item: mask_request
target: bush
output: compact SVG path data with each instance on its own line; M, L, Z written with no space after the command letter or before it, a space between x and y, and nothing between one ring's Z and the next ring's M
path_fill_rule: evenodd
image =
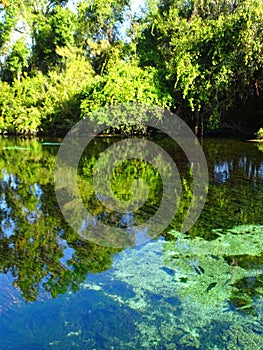
M257 138L257 139L262 140L263 140L263 128L260 128L256 134L255 134Z
M60 49L58 53L63 57L64 63L63 71L53 70L46 76L39 72L33 77L26 76L19 80L15 79L12 85L0 81L0 133L21 134L28 134L60 132L68 130L80 117L80 93L83 89L93 77L93 71L90 64L69 49Z
M114 106L125 105L132 103L136 103L142 105L158 106L169 109L172 101L171 97L164 87L159 82L156 69L152 68L147 68L143 69L137 66L135 63L119 61L108 68L107 74L104 76L96 76L94 80L89 84L85 88L82 92L82 101L80 107L82 117L87 117L91 119L96 118L99 123L106 123L107 125L115 128L118 125L113 125L114 123L112 116L104 113L95 115L94 112L104 107ZM122 118L117 118L120 124L122 123L126 125L130 121L129 114L123 113ZM140 117L138 113L138 118L136 118L136 127L139 127L140 123Z

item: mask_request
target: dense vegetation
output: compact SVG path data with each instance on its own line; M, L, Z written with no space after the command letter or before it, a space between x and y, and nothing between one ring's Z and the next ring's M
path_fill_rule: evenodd
M263 114L262 86L263 82L263 0L148 0L136 16L131 13L129 0L78 0L74 12L66 0L19 0L5 1L0 2L0 133L63 133L82 117L105 105L129 102L138 102L158 105L177 112L198 134L226 128L241 129L255 132L262 126Z

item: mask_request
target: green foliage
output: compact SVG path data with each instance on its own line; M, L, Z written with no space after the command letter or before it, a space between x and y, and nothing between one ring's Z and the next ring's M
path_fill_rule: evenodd
M106 75L102 77L98 76L95 77L94 81L85 88L82 93L81 112L81 117L89 116L94 118L94 113L92 117L92 113L102 107L111 106L117 106L120 104L125 104L135 102L146 105L158 105L162 107L169 107L171 100L171 98L167 91L159 83L156 69L151 68L145 69L139 68L136 64L128 62L118 61L110 64ZM117 125L112 125L112 119L110 115L104 114L104 117L101 113L99 122L115 127ZM123 123L128 122L128 115L123 115ZM138 124L140 121L138 118Z
M5 67L4 76L7 81L12 82L16 79L20 82L22 72L28 65L28 60L30 52L29 48L26 45L23 38L21 38L16 41L12 47L12 50L8 56L5 63Z
M3 100L1 106L1 132L18 133L36 133L41 125L41 113L39 108L43 100L43 94L45 91L44 85L45 81L43 74L39 74L32 79L28 78L22 78L21 82L15 79L13 86L6 90L6 95L7 99Z
M259 140L263 139L263 128L260 128L256 134L256 136Z
M58 47L64 47L69 46L74 44L75 16L70 10L61 8L60 6L56 6L52 12L46 17L39 17L37 24L37 28L33 29L36 31L35 38L35 43L33 47L33 60L35 65L44 72L47 73L49 69L53 68L61 62L60 56L57 54L56 49Z
M0 128L1 132L17 133L38 133L57 132L70 128L79 117L80 113L79 106L79 95L83 87L92 79L93 73L91 66L76 50L68 48L61 49L57 49L57 54L61 57L64 67L63 71L59 72L55 70L49 72L49 76L44 76L40 71L32 78L28 76L22 78L21 81L15 80L11 88L7 83L0 82L2 88L0 98Z
M100 0L92 0L88 1L78 1L78 28L76 34L77 41L79 45L87 45L87 40L98 42L103 39L109 41L111 45L118 37L118 27L124 19L124 12L129 4L128 0L111 0L107 2Z
M102 0L91 0L89 1L79 1L77 5L77 19L78 23L75 34L75 41L77 46L82 48L86 51L86 55L92 60L93 67L97 74L102 74L108 60L112 59L116 55L116 51L120 51L119 55L123 56L123 50L119 48L123 46L120 40L120 33L119 33L121 26L125 19L125 13L127 12L129 5L129 0L111 0L106 2Z
M75 13L66 7L67 1L14 0L5 7L1 7L0 41L1 53L1 78L11 84L15 81L32 80L32 88L40 70L45 76L46 81L58 80L55 74L65 74L65 57L58 53L60 49L80 50L77 56L92 66L96 76L93 82L86 78L81 85L76 94L71 91L71 85L61 84L61 88L65 89L63 95L68 95L67 103L58 106L62 95L48 97L49 89L44 88L44 109L32 104L32 114L36 120L45 120L42 130L38 122L31 123L24 115L20 128L10 127L8 123L0 129L10 132L31 132L66 131L80 116L86 116L90 112L110 104L134 102L154 104L174 110L199 134L205 130L214 131L224 127L248 127L252 129L258 128L263 114L262 104L263 40L262 30L263 22L263 5L261 0L220 0L162 1L150 0L146 2L140 14L135 16L129 12L130 0L112 0L107 2L100 0L78 0ZM28 106L28 101L19 100L21 105L12 109L2 118L16 117L18 108L25 115L24 105ZM18 33L28 42L32 38L31 53L26 47L21 37L15 44L13 39ZM82 80L82 69L77 80ZM127 31L127 18L131 22ZM125 29L128 35L123 39Z
M57 48L56 53L60 55L62 64L65 68L60 72L56 70L49 72L47 83L47 92L45 98L45 106L47 109L45 116L43 114L43 120L42 127L44 132L47 130L55 132L59 132L67 130L80 118L80 98L83 88L94 79L94 73L90 63L85 60L81 51L71 47L66 48Z
M21 0L15 0L11 2L11 3L4 7L0 6L0 15L1 19L0 26L0 41L1 55L6 53L5 47L3 46L8 46L8 42L10 38L10 35L18 20L19 13L19 9L21 4Z
M144 36L139 40L138 52L142 65L154 65L165 72L165 79L170 88L170 92L174 98L174 105L188 115L194 116L197 127L209 120L208 127L214 128L224 122L224 118L232 112L236 111L237 96L240 105L244 105L254 91L250 88L261 75L259 67L262 67L262 37L261 32L263 7L260 1L253 2L250 0L233 2L211 1L190 1L187 12L192 14L186 17L182 14L182 8L175 2L165 2L158 7L158 12L151 18L148 28L144 30ZM186 109L183 100L188 104ZM233 122L230 117L228 123ZM212 121L216 119L216 124Z

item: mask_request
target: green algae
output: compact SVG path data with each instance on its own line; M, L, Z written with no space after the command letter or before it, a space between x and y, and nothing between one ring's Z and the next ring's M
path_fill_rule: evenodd
M233 264L231 257L236 256L243 256L248 259L262 255L263 226L247 225L232 228L223 233L220 229L214 232L217 238L209 242L199 237L193 239L176 231L171 231L172 241L153 241L137 249L130 249L123 252L115 259L111 273L112 280L120 280L132 289L134 295L125 297L125 293L113 293L104 288L104 294L117 303L138 312L139 316L135 322L137 332L134 336L134 348L147 349L262 349L261 344L263 333L263 296L258 292L256 300L247 295L247 300L241 309L231 303L232 298L238 298L238 282L247 278L257 278L262 276L262 270L258 268L253 268L253 264L246 268ZM252 309L253 313L243 312ZM89 288L97 289L94 285Z
M253 257L261 255L263 249L262 245L263 233L263 226L244 225L228 230L224 235L221 230L213 230L219 237L212 241L207 241L199 237L192 240L178 232L172 230L171 234L176 238L176 241L166 242L164 248L164 257L165 261L170 268L174 268L187 278L187 282L183 283L178 293L190 302L191 300L196 303L202 303L203 307L209 310L217 304L221 306L226 305L237 291L234 285L240 280L245 278L261 276L262 270L253 268L249 269L245 269L239 266L232 260L227 261L226 257L239 256ZM248 303L252 302L249 298Z

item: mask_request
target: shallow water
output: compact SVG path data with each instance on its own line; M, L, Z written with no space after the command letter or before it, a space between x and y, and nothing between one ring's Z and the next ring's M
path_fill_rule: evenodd
M159 237L137 247L122 249L99 246L82 238L68 226L58 207L54 190L54 168L60 140L0 138L1 155L0 230L0 322L1 347L7 349L234 349L262 349L263 327L263 149L260 145L232 140L206 139L203 143L209 170L209 190L207 200L201 216L189 232L181 235L178 231L191 201L191 168L178 146L168 139L154 140L173 157L179 170L183 184L183 193L179 208L171 224ZM160 203L162 195L162 181L154 169L146 163L131 160L119 166L113 176L113 191L122 201L131 198L130 185L134 179L143 178L149 185L148 198L141 209L123 214L113 213L101 204L92 187L92 173L99 153L118 139L96 138L85 153L79 166L79 186L83 201L96 220L114 227L128 228L134 224L138 225L153 215Z

